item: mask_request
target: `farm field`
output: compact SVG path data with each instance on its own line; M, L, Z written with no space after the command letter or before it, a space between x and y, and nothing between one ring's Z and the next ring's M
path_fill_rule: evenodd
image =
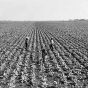
M88 21L70 21L64 22L65 21L61 22L0 22L0 88L88 88L88 35ZM25 51L24 45L26 36L29 36L29 46L28 51ZM46 57L44 64L41 50L44 47L47 53L47 59ZM50 40L52 37L54 41L53 51L49 48Z

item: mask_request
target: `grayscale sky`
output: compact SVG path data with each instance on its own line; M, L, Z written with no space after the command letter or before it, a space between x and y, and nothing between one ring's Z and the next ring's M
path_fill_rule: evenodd
M0 20L16 20L14 21L18 20L22 21L22 20L24 21L29 20L33 21L36 20L40 21L41 20L62 20L77 19L88 19L88 0L0 0Z

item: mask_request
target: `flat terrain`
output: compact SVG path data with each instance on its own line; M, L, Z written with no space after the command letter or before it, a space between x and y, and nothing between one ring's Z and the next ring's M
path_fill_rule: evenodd
M88 35L88 21L70 21L64 22L65 21L61 22L0 22L0 88L88 88ZM24 45L26 36L29 36L29 46L27 52ZM47 55L46 59L45 57L45 62L43 62L42 52L41 51L42 48L45 48ZM49 48L50 40L52 37L54 41L53 51Z

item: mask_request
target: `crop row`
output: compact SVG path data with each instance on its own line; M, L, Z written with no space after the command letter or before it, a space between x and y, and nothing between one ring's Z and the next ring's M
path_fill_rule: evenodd
M70 41L63 39L65 38L60 37L58 38L55 34L52 29L47 29L51 26L49 24L49 26L42 23L35 23L35 25L29 26L29 24L24 24L23 29L17 37L17 38L12 39L14 38L12 36L9 40L9 45L7 42L3 44L0 45L0 86L2 86L2 88L20 88L24 87L29 88L84 88L82 87L86 88L88 83L88 72L87 74L88 69L87 64L88 60L87 53L84 52L79 49L78 45L73 43L73 41L70 42L72 43L69 43ZM29 46L28 50L25 50L24 41L25 43L25 37L28 36L29 36ZM50 49L49 45L51 42L51 38L53 38L54 42L53 51ZM43 61L44 59L44 57L42 57L42 48L44 48L47 54L45 57L45 61ZM83 48L84 50L86 49L84 48Z

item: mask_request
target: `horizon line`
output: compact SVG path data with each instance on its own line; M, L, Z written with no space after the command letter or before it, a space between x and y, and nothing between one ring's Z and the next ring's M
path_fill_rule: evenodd
M88 19L70 19L66 20L0 20L1 21L27 21L34 22L38 22L51 21L83 21L81 20L85 21L88 20Z

